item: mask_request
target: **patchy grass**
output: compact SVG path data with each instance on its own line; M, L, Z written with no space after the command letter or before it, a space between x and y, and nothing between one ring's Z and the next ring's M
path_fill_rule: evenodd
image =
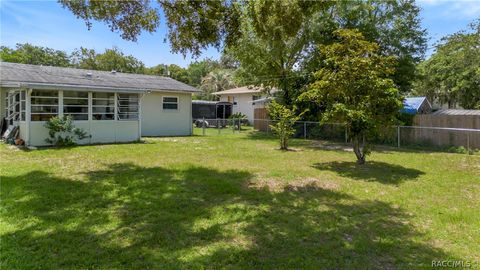
M359 167L354 162L354 154L342 148L321 148L317 142L294 140L291 145L296 151L283 152L278 150L275 139L249 132L233 133L208 129L208 137L148 138L145 143L91 146L23 151L1 145L0 269L66 269L225 268L396 269L431 268L431 260L480 260L480 157L471 155L402 151L383 149L370 155L367 165Z

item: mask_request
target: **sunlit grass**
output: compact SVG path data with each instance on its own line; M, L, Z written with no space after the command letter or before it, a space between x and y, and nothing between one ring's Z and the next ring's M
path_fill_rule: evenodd
M61 269L228 268L306 268L319 269L397 268L410 269L417 267L430 268L432 260L452 259L461 260L480 260L480 214L480 157L462 154L436 153L382 149L373 153L364 167L355 166L354 154L346 150L331 150L314 141L292 140L293 151L279 152L276 140L244 130L240 133L226 130L206 129L207 137L197 128L193 137L149 138L142 143L130 144L85 146L62 149L46 149L24 151L4 145L0 145L1 187L0 232L0 269Z

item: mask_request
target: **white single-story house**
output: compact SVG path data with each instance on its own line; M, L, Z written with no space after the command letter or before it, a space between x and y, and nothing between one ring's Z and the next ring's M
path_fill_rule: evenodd
M48 131L44 126L46 121L54 116L71 115L74 120L74 125L85 130L90 135L79 144L122 142L138 141L142 136L169 136L192 135L191 100L192 93L200 91L195 88L168 77L89 70L79 69L0 62L0 107L1 119L6 118L7 125L14 125L19 127L19 137L24 140L26 145L37 146L48 145L45 141L48 135Z
M220 97L220 101L225 102L229 102L233 104L232 112L236 113L240 112L246 115L250 123L253 123L254 117L254 108L256 100L259 100L267 97L267 93L264 89L260 87L247 86L240 87L223 91L216 92L212 93Z

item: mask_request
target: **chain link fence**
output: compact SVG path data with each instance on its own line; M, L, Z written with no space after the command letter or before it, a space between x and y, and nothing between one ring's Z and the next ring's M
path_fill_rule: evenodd
M247 119L209 119L203 118L201 119L196 119L193 121L194 131L194 135L201 135L206 136L204 135L226 134L230 134L234 133L253 129Z
M432 150L442 150L471 153L480 149L480 129L443 128L437 127L403 126L393 126L385 128L375 137L369 139L372 144L382 145L396 147L414 148ZM197 129L197 135L231 134L237 132L252 130L263 132L267 135L273 134L270 126L276 122L272 120L260 119L255 119L252 126L246 119L198 119L194 121L194 125ZM350 140L347 128L342 124L331 123L327 124L309 121L297 121L294 125L295 132L293 137L298 138L316 140L324 140L341 143L349 143Z

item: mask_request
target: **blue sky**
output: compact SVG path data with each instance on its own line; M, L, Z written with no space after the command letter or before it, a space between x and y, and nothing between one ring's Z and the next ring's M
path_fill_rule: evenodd
M81 46L94 49L100 51L117 45L124 53L132 55L144 62L149 67L160 63L175 64L185 67L193 59L188 55L185 59L182 55L171 53L169 44L164 42L166 35L166 27L163 19L159 28L155 34L143 33L137 42L133 42L122 40L117 33L112 33L106 25L94 22L92 29L88 31L83 21L78 19L67 10L63 9L56 1L24 1L0 0L0 45L14 47L16 43L27 43L63 50L69 52ZM421 15L423 27L427 29L429 36L429 48L436 41L443 36L466 28L467 24L476 18L480 18L480 0L457 1L435 0L423 0L418 2L422 10ZM212 48L204 52L199 59L208 58L219 59L219 53Z

